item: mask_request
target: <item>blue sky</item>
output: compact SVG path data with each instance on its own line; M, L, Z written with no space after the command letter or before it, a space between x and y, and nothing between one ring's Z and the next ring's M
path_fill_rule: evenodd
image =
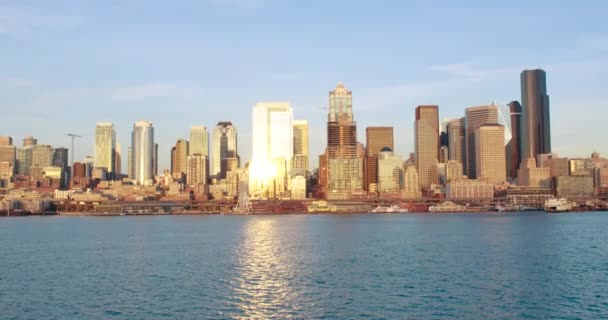
M541 67L547 71L554 153L566 156L586 156L593 151L608 154L606 143L608 112L608 89L605 75L608 71L608 1L302 1L280 0L85 1L73 0L0 0L0 135L12 135L20 145L22 137L33 134L42 143L69 147L68 131L83 135L77 146L76 159L93 153L95 122L114 121L124 154L128 148L133 122L142 119L153 121L163 169L169 166L169 149L179 137L187 138L190 125L214 126L218 121L232 120L239 132L239 151L244 160L251 158L251 108L257 101L290 101L296 118L310 121L312 164L317 164L317 155L324 149L327 94L341 80L353 93L353 107L361 142L367 125L395 126L396 152L405 156L413 151L414 108L420 104L439 104L440 117L462 117L466 107L520 99L519 74L522 69Z

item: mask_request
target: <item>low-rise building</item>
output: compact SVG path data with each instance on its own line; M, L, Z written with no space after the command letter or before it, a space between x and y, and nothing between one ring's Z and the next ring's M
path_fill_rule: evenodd
M494 186L491 182L476 180L463 179L449 182L446 187L446 198L456 200L482 200L493 199L494 195Z
M555 178L555 193L558 198L585 198L592 197L594 193L593 178L592 176L580 175L582 176L560 176Z

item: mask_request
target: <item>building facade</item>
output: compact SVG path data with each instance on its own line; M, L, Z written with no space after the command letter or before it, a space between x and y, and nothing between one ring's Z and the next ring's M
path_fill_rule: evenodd
M383 148L387 147L392 150L394 149L394 131L393 127L366 127L366 140L365 163L365 175L364 186L365 190L370 191L370 184L378 184L378 157Z
M437 166L439 149L439 129L438 106L434 105L426 105L416 107L415 124L415 141L416 165L418 173L420 185L421 189L429 189L431 185L438 184Z
M152 185L154 180L155 151L154 134L154 129L151 122L143 120L135 123L132 134L132 164L133 178L136 183L140 185Z
M494 184L500 184L506 182L506 171L505 150L504 146L505 138L505 131L504 126L497 124L483 124L476 129L475 134L475 151L476 159L475 163L476 171L476 177L481 180L488 181Z
M497 106L491 105L489 106L470 107L465 110L465 123L466 129L465 133L466 151L466 164L464 167L465 173L469 178L474 179L477 177L476 159L477 159L476 155L475 132L482 124L494 124L498 123L498 110ZM502 147L504 148L504 143ZM506 164L505 169L506 171Z
M95 147L94 151L95 163L95 168L105 168L109 176L112 177L115 170L115 161L116 139L116 132L113 123L107 122L100 123L97 123L95 133Z
M533 70L524 70L521 74L521 101L522 105L521 134L521 159L535 158L537 155L551 153L550 117L549 98L547 94L546 79L546 72L540 69Z
M235 126L229 121L218 122L218 123L213 130L212 137L212 164L211 175L222 178L226 178L226 159L231 158L239 159L237 147L237 131Z

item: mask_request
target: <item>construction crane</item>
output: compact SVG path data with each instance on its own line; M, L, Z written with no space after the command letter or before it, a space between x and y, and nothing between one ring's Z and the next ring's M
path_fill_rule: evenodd
M71 137L71 165L75 164L74 163L75 145L75 139L78 138L83 138L80 135L72 133L69 133L66 135Z

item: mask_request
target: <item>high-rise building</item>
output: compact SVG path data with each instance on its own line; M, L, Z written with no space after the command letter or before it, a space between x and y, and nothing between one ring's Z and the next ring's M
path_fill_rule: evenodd
M29 170L32 165L33 148L34 146L33 145L29 145L28 147L19 148L17 151L17 171L19 175L25 175L25 176L29 175Z
M186 177L188 185L195 185L206 184L207 178L206 166L207 162L207 157L198 153L197 153L187 156L187 164Z
M421 189L428 189L434 184L438 183L437 167L439 147L439 130L438 105L421 105L416 108L415 126L415 142L416 164Z
M293 168L293 175L305 176L309 170L309 148L308 125L308 121L304 120L293 120L293 145L294 149Z
M452 160L458 162L462 164L466 163L465 158L466 153L465 134L465 117L459 119L453 120L447 123L446 128L448 139L448 160Z
M463 178L463 165L462 163L455 160L449 160L445 165L445 182L446 184L452 182L450 181L458 180Z
M521 159L535 158L539 154L551 153L550 117L549 96L547 95L546 78L546 72L540 69L534 70L524 70L521 74L522 115L521 124Z
M115 152L114 171L115 177L117 177L121 176L122 172L122 159L121 144L117 141L116 146Z
M86 156L83 161L86 165L87 175L87 177L92 177L93 169L94 167L95 159L94 157L89 155L90 156Z
M12 137L8 136L0 136L0 146L8 146L13 145L13 141Z
M140 185L149 185L153 184L154 174L154 153L155 149L154 138L154 129L152 123L148 121L139 121L134 124L132 135L132 163L133 177L136 183Z
M218 122L218 123L213 130L212 137L212 166L211 175L222 178L226 178L226 159L233 158L239 159L237 147L237 131L234 125L228 121Z
M509 178L513 179L517 178L517 172L522 161L521 156L521 127L522 107L518 101L513 101L508 104L510 112L511 129L511 133L512 137L507 146L508 153L507 162L507 174Z
M252 196L265 198L270 197L277 197L289 190L289 173L293 154L293 112L288 103L279 102L277 103L257 103L253 109L253 153L249 168L249 191Z
M504 146L505 138L505 127L499 124L483 124L475 130L475 134L476 176L478 179L490 182L494 184L500 184L505 182L506 178L505 150Z
M32 161L31 166L46 167L51 166L53 159L53 148L49 145L34 145L32 148Z
M421 197L421 192L419 179L418 172L415 165L411 164L404 164L404 187L402 191L402 197L406 199L413 199Z
M464 167L465 173L469 178L473 179L477 178L476 158L475 137L475 132L482 124L494 124L498 123L498 108L494 105L487 106L471 107L466 109L465 114L465 125L466 129L465 133L466 151L465 160L466 158L466 164ZM501 147L504 149L504 142ZM506 166L502 169L506 171Z
M171 168L172 174L175 179L182 180L184 176L187 172L188 156L189 152L189 142L184 139L179 139L176 143L172 150L171 164Z
M28 136L23 139L23 148L37 145L37 139L33 138L32 136Z
M55 166L64 168L64 169L68 167L69 160L68 157L68 149L66 148L61 147L59 148L54 148L53 153L52 166Z
M12 138L7 136L2 136L4 137L0 137L0 162L4 161L8 162L7 168L8 167L15 171L17 166L17 150L16 146L12 145Z
M153 164L153 176L157 176L158 174L158 158L159 160L158 153L159 147L158 143L155 143L154 145Z
M342 83L338 83L335 89L329 93L329 108L327 130L327 147L326 151L327 161L327 179L321 177L319 181L327 181L327 185L321 186L327 197L337 196L335 198L350 198L351 192L359 190L363 190L363 165L364 153L358 148L356 128L356 123L354 119L352 107L352 92L345 87Z
M133 160L132 147L129 147L128 149L128 153L127 166L128 164L127 170L127 174L129 179L134 179L133 164Z
M394 136L393 127L366 127L366 143L365 176L364 188L368 191L370 190L370 184L378 184L378 158L380 151L386 147L392 150L394 149Z
M75 162L73 165L73 177L76 178L85 178L87 175L86 164L82 162Z
M401 156L395 155L390 147L383 147L378 155L378 192L385 193L400 192L403 186L403 159Z
M206 126L192 126L190 131L189 150L189 155L198 154L209 157L209 141L208 132Z
M95 133L95 148L94 152L95 162L95 168L105 168L111 180L115 171L115 161L116 139L116 134L113 123L107 122L100 122L102 123L97 123Z

